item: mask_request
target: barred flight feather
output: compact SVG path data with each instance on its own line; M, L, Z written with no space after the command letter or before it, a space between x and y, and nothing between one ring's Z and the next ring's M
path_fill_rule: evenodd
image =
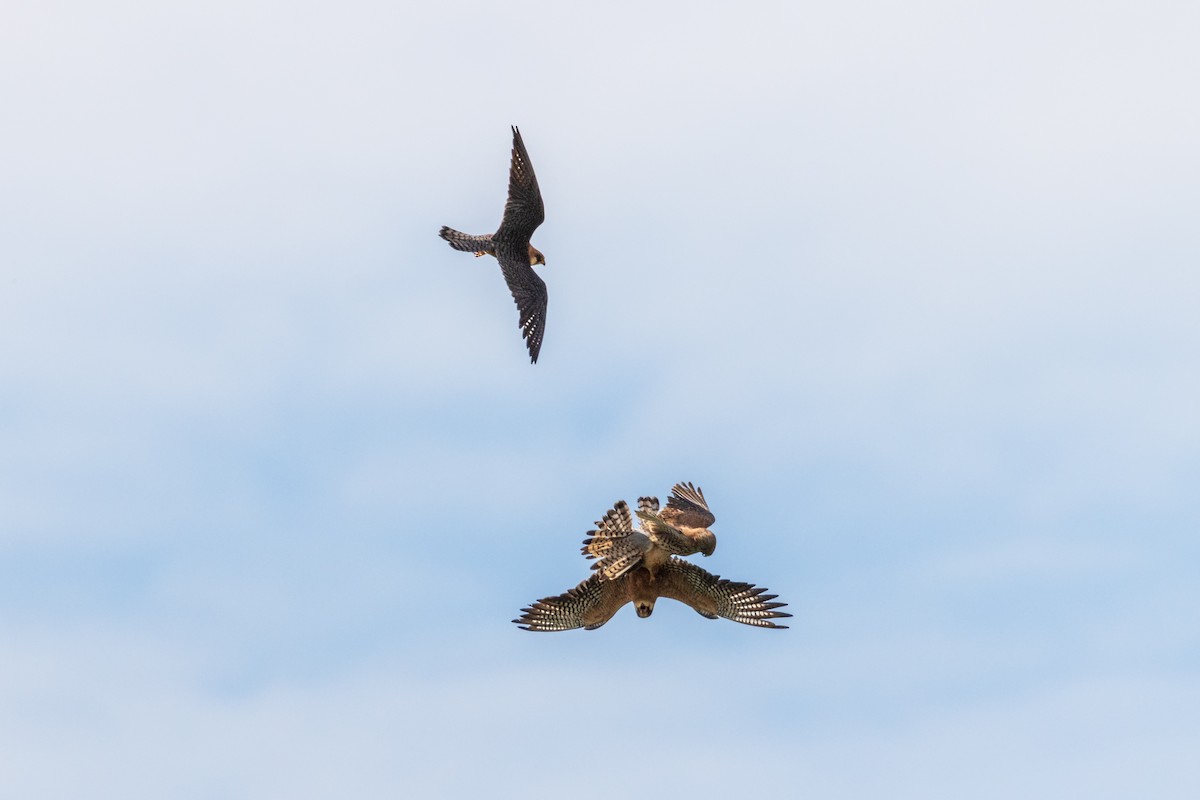
M658 498L653 496L649 497L638 497L638 511L658 512L660 507Z
M443 226L438 235L449 243L451 247L457 250L465 252L485 252L494 254L493 234L477 235L471 235Z

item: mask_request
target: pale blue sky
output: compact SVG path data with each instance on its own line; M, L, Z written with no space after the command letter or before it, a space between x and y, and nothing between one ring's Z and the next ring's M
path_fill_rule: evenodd
M691 3L104 3L17 1L0 13L0 726L0 796L50 798L607 797L655 792L852 798L1197 797L1200 738L1200 503L1200 148L1200 11L1183 3L745 3L716 12ZM679 479L701 484L717 514L718 550L702 567L779 592L795 617L783 633L712 621L667 601L646 621L627 608L599 632L529 635L508 622L527 601L568 589L588 574L578 542L614 500L667 491ZM491 231L503 203L511 123L521 125L548 207L536 238L551 299L541 363L530 367L498 268L446 248L437 228Z

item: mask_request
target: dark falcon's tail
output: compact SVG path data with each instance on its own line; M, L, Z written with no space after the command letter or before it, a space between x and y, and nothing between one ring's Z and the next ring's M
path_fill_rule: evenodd
M471 235L443 226L439 233L440 237L447 241L452 248L460 251L476 253L487 253L495 256L492 234L480 235Z

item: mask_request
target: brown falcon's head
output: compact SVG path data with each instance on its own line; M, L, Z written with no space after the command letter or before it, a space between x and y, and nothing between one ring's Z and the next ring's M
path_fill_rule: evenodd
M636 600L634 604L637 615L641 618L649 618L653 612L656 598L651 597L647 599L643 598Z
M545 265L546 261L544 255L530 244L529 247L530 266L541 265Z
M716 544L716 535L707 529L703 529L695 538L698 549L706 557L711 556L715 550Z

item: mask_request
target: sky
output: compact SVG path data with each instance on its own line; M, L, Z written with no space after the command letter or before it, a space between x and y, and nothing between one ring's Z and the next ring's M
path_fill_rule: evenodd
M46 798L607 797L651 795L877 798L1190 798L1200 795L1200 581L1200 282L1199 9L1181 2L511 3L14 2L0 10L0 746L0 796ZM696 562L713 573L770 587L794 615L783 632L708 620L669 600L643 621L626 606L601 630L531 635L510 624L523 604L570 588L589 574L579 542L615 500L666 494L677 480L700 484L716 515L717 552ZM453 251L436 235L441 224L483 234L500 221L513 125L520 125L547 203L536 237L550 298L542 357L531 367L497 264Z

